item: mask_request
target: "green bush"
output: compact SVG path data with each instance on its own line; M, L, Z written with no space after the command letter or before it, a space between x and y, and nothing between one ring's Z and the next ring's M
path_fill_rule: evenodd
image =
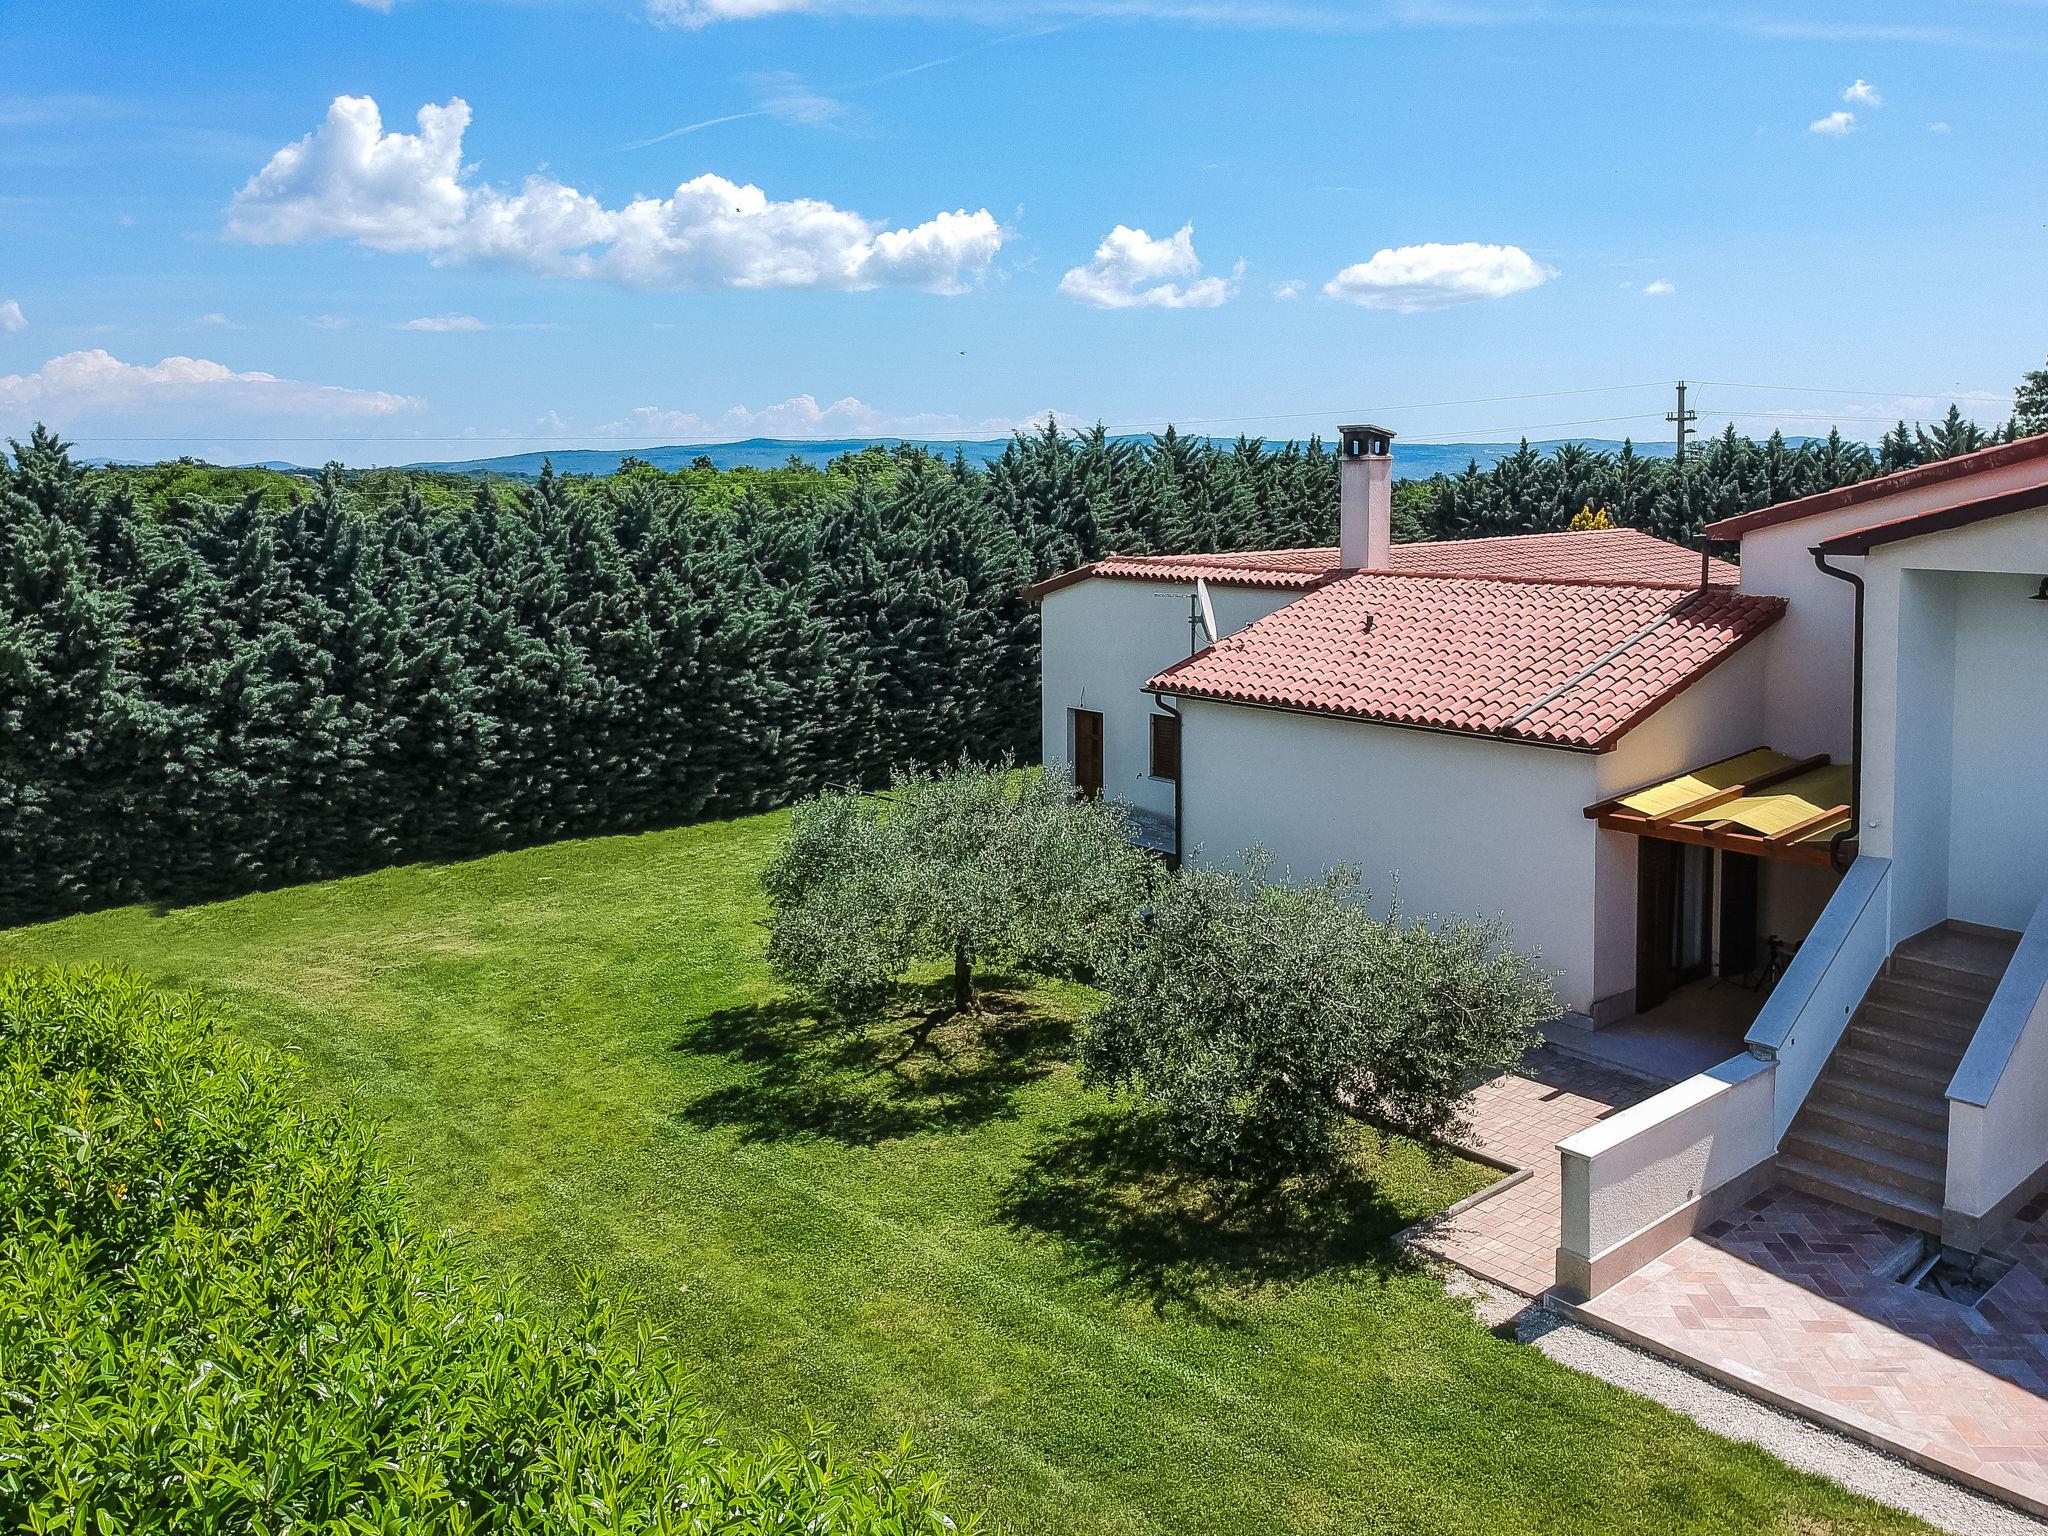
M309 1115L294 1104L294 1084L259 1053L214 1031L204 1009L111 973L19 970L0 975L0 1527L35 1532L516 1532L837 1533L884 1536L953 1530L933 1480L910 1455L841 1461L818 1440L744 1447L723 1444L660 1344L625 1326L591 1281L573 1318L556 1321L511 1292L473 1279L442 1244L412 1227L365 1135L347 1119Z
M1178 1152L1235 1176L1259 1177L1332 1172L1344 1156L1343 1124L1354 1111L1428 1141L1456 1134L1471 1090L1484 1078L1516 1064L1535 1040L1535 1026L1558 1011L1549 980L1510 947L1505 925L1458 920L1405 921L1398 910L1381 920L1354 899L1356 878L1340 870L1304 887L1267 883L1257 855L1251 872L1188 868L1160 891L1143 941L1117 952L1098 980L1110 999L1083 1037L1083 1074L1094 1083L1138 1094L1158 1107Z

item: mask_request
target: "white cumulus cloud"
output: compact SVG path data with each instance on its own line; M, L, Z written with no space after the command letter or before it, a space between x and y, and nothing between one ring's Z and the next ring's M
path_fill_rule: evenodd
M1465 242L1461 243L1426 243L1379 250L1369 261L1346 267L1323 286L1325 295L1366 307L1408 313L1439 309L1474 300L1500 298L1537 287L1558 274L1516 246Z
M1836 110L1810 123L1808 131L1820 135L1835 136L1846 135L1854 130L1857 118L1852 111Z
M949 413L903 413L884 411L850 395L825 405L807 393L758 409L737 405L709 416L693 411L644 406L593 429L588 436L646 446L683 442L720 442L755 437L806 439L853 437L886 437L987 439L1005 437L1019 429L1042 425L1049 416L1064 426L1081 426L1080 418L1062 411L1041 411L1026 417L969 418Z
M479 332L489 329L487 323L472 315L457 313L435 316L418 317L405 322L398 328L409 331L442 333L455 332Z
M1648 296L1661 296L1673 294L1677 291L1675 285L1666 279L1656 279L1646 284L1641 291Z
M0 334L15 334L27 327L28 322L18 300L8 299L0 302Z
M1875 86L1860 77L1843 91L1841 99L1853 106L1880 108L1884 105L1884 98Z
M1273 296L1276 300L1289 301L1299 298L1305 290L1305 284L1299 280L1289 280L1274 286Z
M756 19L764 16L819 8L820 0L648 0L648 14L657 21L666 24L694 28L702 27L719 21Z
M1166 239L1153 239L1146 231L1118 224L1097 248L1090 262L1066 271L1057 290L1065 297L1099 308L1214 308L1231 300L1244 267L1240 262L1230 278L1202 275L1202 265L1193 247L1191 222Z
M130 364L98 348L54 357L33 373L0 375L0 418L21 423L43 419L72 430L77 423L173 414L200 418L228 412L242 417L352 419L384 417L413 408L420 402L400 394L304 382L257 371L234 371L221 363L182 355L167 357L154 364Z
M646 290L814 288L850 291L899 286L939 293L959 293L987 268L1003 244L1003 230L988 210L942 212L921 224L897 229L817 199L772 200L762 189L707 174L678 185L668 197L637 197L618 208L545 175L531 175L515 188L475 183L462 159L462 140L472 114L461 99L420 108L417 133L386 132L374 99L336 97L323 124L303 139L278 151L232 200L227 227L230 237L258 244L292 244L339 238L386 251L425 253L435 263L498 265L546 275L598 279Z

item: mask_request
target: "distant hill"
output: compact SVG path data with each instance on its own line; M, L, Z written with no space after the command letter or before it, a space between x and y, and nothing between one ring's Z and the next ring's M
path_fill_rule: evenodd
M718 444L688 444L626 450L565 449L470 460L411 464L403 468L459 474L482 473L521 480L537 476L543 463L551 460L557 472L599 476L614 472L622 459L630 455L665 470L685 468L701 454L719 468L779 468L793 456L819 467L838 456L875 445L892 447L909 440L898 438L856 438L829 440L784 440L763 438ZM1484 469L1517 450L1517 442L1455 443L1413 443L1395 442L1396 475L1401 478L1425 478L1440 473L1459 473L1475 458ZM921 447L950 456L956 449L972 462L984 463L1002 454L1008 439L984 440L915 440ZM1613 453L1621 448L1620 440L1562 439L1533 442L1532 447L1545 454L1570 441ZM1635 450L1644 456L1669 457L1670 443L1638 443ZM1121 440L1145 441L1141 435ZM1231 439L1215 439L1226 446Z

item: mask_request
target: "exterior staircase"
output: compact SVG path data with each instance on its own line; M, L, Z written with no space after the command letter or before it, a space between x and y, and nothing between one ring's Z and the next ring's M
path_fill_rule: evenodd
M1927 1232L1940 1232L1946 1174L1948 1126L1947 1088L2020 940L2018 935L1949 922L1900 943L1874 980L1780 1145L1776 1169L1781 1182L1836 1203Z

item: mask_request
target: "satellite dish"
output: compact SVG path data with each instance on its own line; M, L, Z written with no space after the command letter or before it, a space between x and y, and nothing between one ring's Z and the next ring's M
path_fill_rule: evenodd
M1196 594L1200 609L1202 625L1209 642L1213 644L1220 638L1214 611L1208 588L1205 579L1197 577Z

